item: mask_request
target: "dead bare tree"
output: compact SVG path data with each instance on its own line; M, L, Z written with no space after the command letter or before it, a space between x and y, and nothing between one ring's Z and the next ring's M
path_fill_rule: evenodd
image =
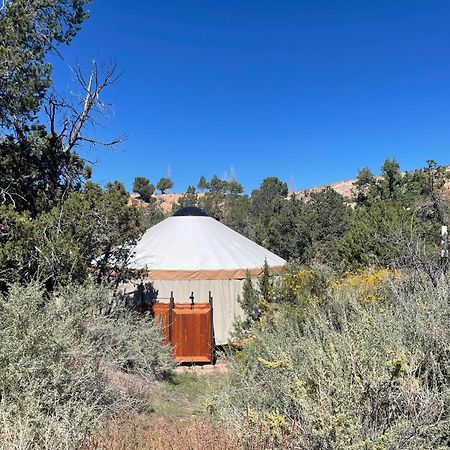
M443 194L443 188L449 179L450 175L445 167L439 165L433 160L427 160L427 166L424 171L426 176L427 185L426 190L432 206L441 224L443 225L448 223L448 216L446 208L446 200Z
M405 222L401 229L392 229L386 238L386 245L399 249L392 261L392 266L396 269L407 269L410 273L411 279L424 287L426 284L424 277L431 281L435 288L444 275L443 269L439 255L438 239L440 230L436 227L436 236L430 236L427 230L421 228L420 224L424 215L434 207L431 201L425 201L418 204L412 213L409 224Z
M70 152L76 147L84 143L106 147L113 147L123 142L127 136L124 134L107 141L100 140L88 135L88 130L93 128L100 123L100 119L104 117L111 109L111 105L103 100L103 91L117 81L121 74L117 72L117 65L114 63L100 68L94 58L89 75L85 76L79 65L72 69L82 93L74 94L75 102L62 98L54 93L48 97L45 111L48 117L51 134L62 141L65 152Z

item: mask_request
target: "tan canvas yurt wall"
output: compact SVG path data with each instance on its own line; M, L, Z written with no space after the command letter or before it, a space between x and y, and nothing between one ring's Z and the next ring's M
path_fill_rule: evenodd
M167 301L173 291L176 303L188 303L192 291L196 302L207 302L210 291L214 299L214 325L216 344L227 344L235 317L243 315L236 298L242 293L243 280L248 270L255 279L260 273L261 268L266 260L273 273L279 273L285 265L286 261L207 215L198 208L189 207L182 209L174 215L146 231L134 250L129 266L134 269L146 270L146 281L151 281L158 292L158 298Z

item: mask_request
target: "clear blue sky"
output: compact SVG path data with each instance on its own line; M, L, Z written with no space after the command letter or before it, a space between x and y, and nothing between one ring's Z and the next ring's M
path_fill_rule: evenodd
M130 188L135 175L147 176L153 181L166 174L169 166L178 191L184 191L188 184L196 184L200 176L223 175L233 167L247 191L257 187L264 177L275 175L289 183L294 180L296 189L353 177L359 168L367 166L376 172L386 157L396 157L405 171L423 166L428 158L450 165L450 3L446 1L404 1L248 0L176 0L142 1L94 0L90 6L91 16L70 47L61 49L65 61L55 64L56 87L62 92L72 86L68 65L77 62L87 64L94 55L99 61L115 60L124 74L106 97L114 106L114 114L97 129L97 136L113 136L126 132L130 137L118 151L100 150L86 152L88 157L95 160L94 177L98 183L120 178Z

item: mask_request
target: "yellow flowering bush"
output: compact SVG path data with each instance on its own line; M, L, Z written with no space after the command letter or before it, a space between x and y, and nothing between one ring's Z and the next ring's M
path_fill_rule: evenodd
M285 417L280 413L278 409L271 411L265 411L262 415L257 411L251 408L248 408L246 418L246 426L261 427L264 431L269 433L272 437L276 438L280 438L289 428L288 423Z
M409 370L409 366L407 360L407 356L403 353L401 353L397 355L393 359L387 360L386 365L389 369L394 377L396 377L403 373L407 372Z
M335 280L331 283L332 287L338 291L351 291L355 292L360 302L366 304L378 302L379 303L385 301L385 296L383 290L384 283L390 278L396 277L396 273L394 271L387 269L373 270L369 269L365 269L352 274L347 274L343 279Z
M448 426L450 419L450 281L443 277L436 286L429 280L413 284L406 272L397 273L386 270L359 272L338 280L321 271L329 287L319 302L308 305L298 302L303 290L309 295L312 291L299 273L308 279L309 273L298 268L279 279L299 281L300 287L293 286L297 296L294 303L279 302L278 316L267 321L264 327L252 327L254 342L243 348L238 361L229 361L229 383L218 394L214 407L220 420L237 427L248 444L247 448L277 448L362 450L415 449L431 450L448 447ZM263 443L260 447L252 446L254 442ZM288 426L284 432L284 420Z
M326 291L328 282L326 278L320 274L315 270L308 268L305 268L294 271L285 273L280 279L277 288L273 290L273 297L276 302L277 300L292 303L303 302L307 304L313 303L319 300L323 296Z
M283 415L277 410L273 411L266 411L264 414L263 424L269 431L272 436L276 437L280 437L285 431L289 429L288 423Z
M265 359L259 356L258 361L259 363L268 368L290 368L292 367L290 363L288 361L284 360L280 360L270 361Z

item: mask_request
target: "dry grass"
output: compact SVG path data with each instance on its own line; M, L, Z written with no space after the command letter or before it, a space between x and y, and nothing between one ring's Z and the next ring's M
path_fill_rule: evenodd
M231 430L220 429L207 418L195 418L177 421L160 418L153 418L143 415L136 417L131 417L121 422L113 423L86 446L84 450L176 450L235 450L243 447L238 436Z
M211 373L199 375L192 373L173 373L165 381L148 383L143 382L139 377L126 375L116 381L132 396L138 395L145 407L140 414L132 414L119 420L111 421L92 439L86 444L83 450L160 450L164 449L197 450L227 450L244 448L236 432L230 429L225 429L213 421L208 411L211 398L222 386L226 379L226 375L219 373Z

